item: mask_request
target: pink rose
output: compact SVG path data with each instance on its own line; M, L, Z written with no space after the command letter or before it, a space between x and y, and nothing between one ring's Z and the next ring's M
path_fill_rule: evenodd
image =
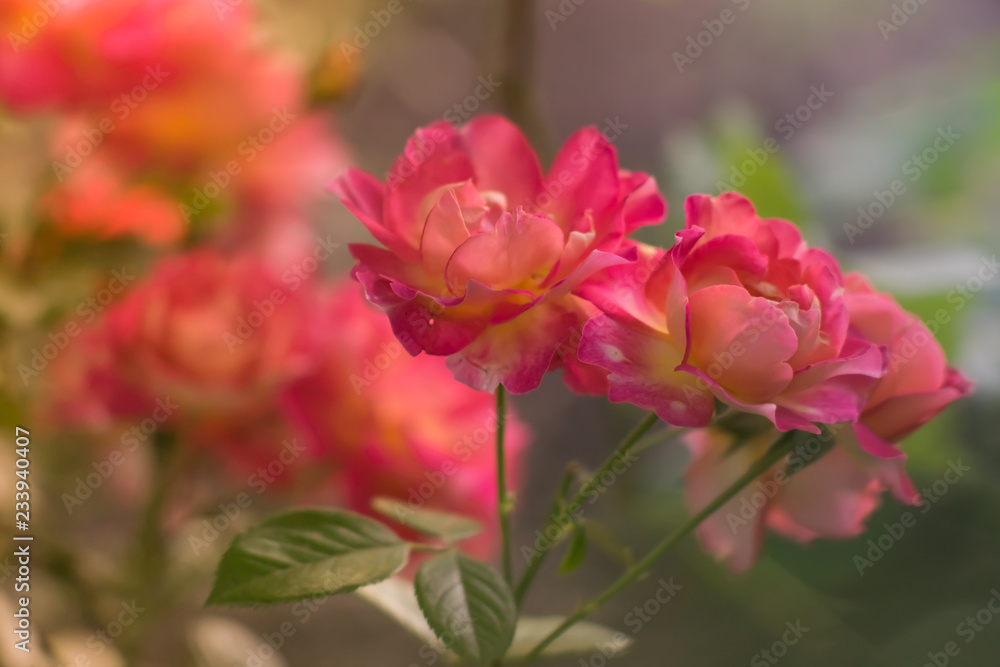
M358 263L353 274L364 285L368 298L387 313L396 336L408 352L446 356L456 378L473 388L491 390L501 383L514 394L534 390L548 369L578 362L572 355L560 354L560 348L589 317L589 308L575 293L583 282L604 267L623 262L616 254L626 235L638 227L662 221L666 206L650 176L619 170L614 148L593 128L582 130L568 140L545 177L536 157L520 131L500 116L483 116L458 129L442 121L417 131L393 166L385 183L353 169L333 185L333 190L384 247L359 244L350 247ZM575 373L576 386L603 388L603 373L584 382L585 374Z
M610 370L610 399L652 409L666 422L684 426L703 426L710 422L716 399L745 412L766 416L782 431L797 429L818 432L813 422L831 423L855 420L864 405L869 388L884 372L885 357L879 346L849 333L842 278L836 260L823 250L808 248L797 229L788 221L758 218L750 201L732 192L716 198L696 194L686 201L687 226L677 234L677 244L668 251L640 246L633 251L634 263L612 267L580 292L605 312L586 324L579 352L579 360Z
M156 407L154 398L123 381L118 371L118 364L109 330L104 321L100 320L90 327L81 327L79 320L71 320L79 333L71 338L67 332L69 323L57 329L57 337L61 334L67 337L65 347L42 374L46 384L45 391L40 393L40 411L45 419L61 426L91 430L97 432L107 432L120 420L146 417ZM26 381L39 374L25 365L22 369L22 378Z
M875 292L863 276L851 273L844 278L844 301L849 317L848 336L868 341L887 351L886 373L869 387L859 418L830 426L829 435L813 436L798 445L793 453L762 476L700 526L697 534L708 551L727 562L734 571L743 571L755 561L766 528L802 542L818 538L847 538L863 533L867 517L879 505L883 492L889 489L900 502L918 505L920 498L904 470L906 456L895 444L932 418L953 401L969 393L972 385L956 370L947 366L943 351L928 329L917 317L904 311L891 296ZM759 459L779 434L769 428L734 449L735 436L714 427L686 436L694 458L686 474L686 494L693 511L705 506Z
M109 0L61 3L41 27L32 27L43 7L30 0L5 0L0 5L0 23L5 35L15 35L11 48L0 51L0 97L9 107L26 112L56 108L67 109L93 108L118 120L141 103L143 89L168 87L188 78L204 76L206 71L232 73L254 44L249 4L228 5L225 20L220 20L219 12L211 0Z
M365 302L360 286L347 282L339 284L331 295L325 312L337 325L326 340L325 354L318 371L293 383L285 395L286 409L305 438L303 443L314 456L342 469L340 477L350 508L369 513L372 498L378 494L393 497L416 509L422 507L455 512L481 519L485 533L467 545L475 553L486 556L496 543L495 522L496 497L494 447L496 424L493 397L455 382L442 359L423 355L414 358L405 353L384 316ZM528 440L528 431L512 411L507 413L506 444L512 485L516 485L522 455Z
M315 325L316 302L313 283L301 283L297 290L279 279L280 273L257 255L227 255L210 247L163 260L144 281L134 287L107 313L107 323L120 374L136 387L142 387L153 396L168 396L182 404L184 411L209 412L236 408L272 394L278 387L310 369L321 332Z
M891 296L875 292L863 275L851 273L845 277L846 289L845 299L853 333L888 349L887 372L875 384L852 431L861 448L873 455L888 458L903 456L894 445L932 418L953 401L971 393L972 385L959 371L948 366L944 351L921 320L902 309Z

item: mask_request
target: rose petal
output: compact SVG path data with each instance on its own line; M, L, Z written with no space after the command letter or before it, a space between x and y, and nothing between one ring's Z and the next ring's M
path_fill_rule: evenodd
M458 247L448 263L446 274L449 285L460 285L472 279L494 289L529 289L541 283L551 270L562 252L564 240L562 232L550 219L541 216L520 212L515 216L508 213L501 217L493 234L482 234L471 237Z
M621 324L606 315L600 315L588 321L584 328L578 356L581 361L595 365L610 371L608 379L610 384L609 399L614 402L628 402L654 411L663 421L680 426L704 426L709 422L714 411L714 400L710 391L699 387L696 378L689 374L675 370L682 360L683 351L672 341L651 330L642 330Z
M474 172L457 131L447 122L441 121L424 128L418 129L408 141L403 153L391 167L384 207L383 225L411 247L418 248L426 217L438 199L428 197L438 189L448 185L461 183L474 178Z
M544 374L549 368L557 351L578 323L578 315L553 303L543 302L510 321L490 328L468 346L448 358L447 362L456 379L474 389L492 391L501 383L512 394L526 393L538 387Z
M742 286L717 285L693 292L689 297L691 314L691 353L687 362L701 369L733 395L746 402L761 402L771 400L787 386L792 378L793 370L786 362L795 352L798 341L783 312L765 298L751 296Z
M544 180L538 200L540 210L553 218L567 234L573 231L589 232L578 225L589 210L594 220L612 222L608 216L617 204L619 192L619 174L615 150L596 128L590 127L579 131L569 138L555 159L548 175ZM602 238L610 230L604 228L597 230L597 238Z
M496 190L506 195L508 210L514 211L518 206L528 206L538 193L542 180L542 173L536 155L519 129L504 117L493 115L476 117L460 130L475 171L475 183L480 190Z

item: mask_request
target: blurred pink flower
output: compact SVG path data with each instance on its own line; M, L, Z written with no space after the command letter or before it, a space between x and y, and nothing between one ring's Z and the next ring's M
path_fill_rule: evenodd
M119 420L149 414L156 401L145 392L123 381L118 372L118 365L108 331L102 319L90 326L82 326L77 322L61 329L60 333L68 336L65 347L52 361L45 374L44 402L41 407L42 418L60 426L71 428L82 428L96 432L105 432ZM68 332L79 332L71 337Z
M654 410L664 421L681 426L705 426L712 417L716 398L744 412L765 416L782 431L797 429L818 432L813 422L832 423L855 420L864 405L868 391L885 370L884 352L878 345L849 333L842 278L836 260L825 251L807 248L798 230L788 221L758 218L749 200L732 192L717 198L695 195L686 200L686 228L677 233L677 244L668 251L645 247L634 249L635 263L610 268L600 279L585 286L581 293L605 312L585 325L579 359L610 371L610 400L631 403Z
M0 4L0 24L12 47L0 53L0 96L9 107L24 112L55 108L70 110L95 107L106 113L117 112L113 104L124 110L133 106L152 88L169 79L170 85L190 77L201 77L206 72L232 71L253 45L248 2L226 5L225 21L211 0L100 0L42 3L31 0L3 0Z
M0 24L31 26L41 11L45 25L31 30L32 36L0 55L0 95L13 109L28 112L50 107L61 112L51 151L57 184L46 198L44 209L62 234L107 239L131 235L153 245L175 243L188 234L188 222L239 222L251 236L292 216L304 216L330 180L344 170L350 157L329 118L306 109L306 79L300 64L261 46L253 26L249 3L221 3L210 0L95 0L54 5L49 17L34 3L0 0Z
M44 194L41 203L42 209L62 235L69 237L85 236L105 240L129 236L136 237L151 245L171 244L181 239L187 232L187 226L175 200L170 194L149 183L129 182L129 170L121 165L113 164L106 153L95 155L67 176L64 182L55 185Z
M801 542L819 538L850 538L864 533L866 519L880 503L883 492L888 489L903 502L916 502L912 485L904 470L904 459L873 456L841 440L840 435L849 429L847 425L835 425L832 429L838 441L828 452L822 454L822 448L831 446L833 435L813 435L797 446L791 454L770 469L701 524L696 532L705 549L716 557L727 562L733 572L742 572L751 566L759 554L765 532L769 529ZM692 461L685 475L685 494L691 511L698 511L713 500L763 456L778 434L773 428L738 444L734 435L713 427L691 432L684 438L692 453Z
M494 512L496 507L494 444L496 425L493 399L489 394L475 391L455 381L440 358L425 356L409 357L394 337L386 318L365 302L360 286L346 282L335 287L326 306L326 313L336 325L326 340L325 360L316 373L293 382L285 396L285 405L305 436L309 453L329 458L342 468L341 477L350 507L370 514L370 502L375 495L393 496L415 510L423 507L451 511L482 519L485 533L466 544L475 553L487 555L496 543ZM522 455L528 440L527 428L509 411L506 426L506 444L512 486L517 483Z
M182 406L182 411L207 412L239 408L273 394L285 383L311 369L319 341L324 334L317 326L315 285L311 282L289 282L255 255L241 254L228 255L209 247L163 260L142 283L136 285L107 313L107 325L120 373L126 380L154 396L169 395Z
M514 394L535 389L548 369L579 362L571 355L560 355L560 349L590 315L589 307L574 293L582 283L602 269L625 261L616 255L626 235L638 227L662 221L666 206L650 176L619 170L615 150L595 128L584 129L569 138L546 177L521 131L501 117L484 115L457 129L442 121L417 131L393 166L385 183L354 169L334 184L333 190L384 247L359 244L350 247L358 263L353 274L364 286L369 299L385 311L399 340L408 352L446 356L456 379L476 389L491 390L501 383ZM576 388L603 391L603 373L593 372L589 383L586 374L573 373Z

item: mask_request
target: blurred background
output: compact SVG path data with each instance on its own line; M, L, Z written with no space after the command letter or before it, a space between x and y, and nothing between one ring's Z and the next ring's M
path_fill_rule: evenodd
M186 502L161 508L175 543L162 553L198 581L156 616L139 614L145 648L125 656L92 637L132 598L95 589L123 574L158 449L142 447L77 511L64 498L117 445L124 428L76 418L79 394L93 391L51 365L27 377L21 369L68 321L87 319L79 305L109 286L110 272L124 265L141 278L161 255L221 233L222 244L244 244L312 250L320 236L336 245L318 272L331 281L352 266L346 243L367 240L365 229L322 187L348 163L384 175L414 129L441 117L460 122L482 112L514 112L546 159L581 125L605 129L624 167L654 174L671 204L666 226L643 230L642 240L666 246L683 223L683 198L688 193L738 190L753 199L761 215L793 219L813 245L824 247L924 319L944 320L936 334L952 361L978 389L903 443L913 481L936 497L888 550L873 548L907 509L887 495L860 538L800 545L770 536L759 564L740 577L713 563L690 538L640 583L602 609L594 619L635 637L635 646L613 660L620 665L939 665L948 641L961 649L947 664L994 665L1000 658L1000 617L983 611L1000 589L1000 287L995 263L1000 244L1000 38L1000 5L984 0L805 3L788 0L566 0L478 3L449 0L342 0L327 2L233 0L234 15L245 11L255 45L296 64L298 93L301 115L321 119L327 149L319 158L300 146L260 174L260 183L281 173L303 187L295 203L230 201L198 210L191 230L160 238L92 237L109 210L65 191L54 162L66 157L57 136L81 107L12 103L2 119L0 275L1 411L4 423L32 426L35 523L61 539L37 542L32 610L51 661L27 662L10 650L7 625L0 663L14 665L125 664L396 666L433 665L419 643L358 597L324 600L315 609L292 606L237 612L199 609L221 548L240 528L276 509L329 496L299 478L270 487L203 550L192 547L191 536L206 538L201 522L247 488L240 438L227 431L227 451L183 473ZM641 415L638 410L572 394L551 374L540 390L513 400L533 436L522 457L514 545L532 544L566 460L596 465ZM687 516L680 490L686 452L671 445L650 449L625 483L610 487L587 517L607 520L609 540L642 553ZM536 615L561 614L604 588L622 569L612 552L591 548L578 572L559 577L554 558L525 607ZM261 222L249 222L234 237L220 220L266 209L271 220L294 219L311 230L277 243ZM279 442L288 434L272 423L256 427L264 408L243 402L236 408L255 441ZM185 205L206 172L187 182L145 166L144 183L171 181L165 199ZM670 578L683 588L665 605L647 604ZM309 177L287 176L289 163L315 159ZM604 665L601 652L552 665ZM525 11L512 36L506 35L510 5ZM793 645L780 645L790 626L809 628ZM224 128L234 117L214 107L205 114ZM970 467L955 484L941 481L956 464ZM198 424L192 438L218 441L215 430ZM13 442L4 442L4 478L13 467ZM130 178L140 169L131 152L119 170ZM6 571L2 606L11 606L10 575ZM39 208L48 188L63 202ZM81 192L100 190L101 179L81 183ZM143 576L161 577L162 561Z

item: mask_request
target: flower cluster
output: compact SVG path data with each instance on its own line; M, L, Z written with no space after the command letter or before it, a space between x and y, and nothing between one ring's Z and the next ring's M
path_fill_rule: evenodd
M308 197L347 161L344 148L324 119L302 106L305 95L300 68L278 53L259 47L248 5L244 2L220 15L218 4L205 0L108 0L57 4L51 17L40 11L46 3L6 0L0 4L0 22L13 44L0 55L0 101L21 114L55 111L57 116L49 147L54 179L40 201L40 211L62 235L106 239L131 236L153 245L171 244L188 236L188 224L242 219L242 234L286 218L301 216ZM34 25L41 13L45 25Z
M0 56L0 102L28 119L51 113L55 124L49 146L54 172L39 200L39 215L62 237L136 238L165 252L126 292L94 313L47 370L43 408L55 424L88 430L109 442L118 434L129 450L162 437L221 462L229 480L264 469L275 484L290 490L309 488L312 500L340 499L357 511L370 512L373 495L389 495L411 506L458 510L486 518L497 507L491 443L497 427L491 397L451 381L443 360L405 356L380 313L366 303L356 283L325 280L339 244L310 230L307 207L346 165L346 154L324 111L309 109L303 68L260 42L249 5L208 0L103 0L62 4L37 27L38 2L0 1L0 23L13 42ZM513 475L528 436L525 427L511 414L506 427ZM494 546L495 535L488 530L468 545L483 556Z
M111 433L113 424L135 422L155 412L158 399L173 406L160 428L175 434L184 446L210 453L237 472L249 473L277 458L288 441L304 452L283 468L282 482L319 483L322 498L337 497L359 512L370 512L373 496L392 496L415 510L425 507L458 511L482 518L488 528L496 505L493 446L497 424L491 396L454 382L441 359L405 355L381 313L366 303L358 285L348 281L327 284L285 280L266 263L246 253L228 255L209 247L162 261L151 274L86 333L86 340L58 359L53 372L52 417ZM526 429L514 415L509 415L506 432L513 478L528 438ZM488 530L466 546L484 556L495 546L496 532Z
M515 394L535 389L546 371L563 366L569 386L653 410L664 422L685 427L709 427L718 403L757 419L756 435L738 441L715 428L692 437L689 497L695 510L708 503L765 451L779 432L798 430L820 435L820 424L837 433L837 445L755 516L758 529L747 529L739 540L729 527L706 523L700 532L708 548L742 568L752 560L764 524L800 539L857 534L883 489L890 488L904 501L916 502L896 443L970 389L969 383L945 362L941 348L919 320L857 275L843 275L836 259L822 249L810 248L792 222L759 218L752 204L742 195L690 196L685 205L686 222L670 249L653 248L627 238L630 231L662 221L667 207L650 176L620 170L614 148L593 128L576 133L566 144L545 176L521 132L500 117L481 117L458 129L439 123L416 132L384 182L352 170L334 184L333 189L382 246L353 245L354 273L370 300L386 313L400 343L409 353L446 356L455 378L476 389L491 389L500 383Z

